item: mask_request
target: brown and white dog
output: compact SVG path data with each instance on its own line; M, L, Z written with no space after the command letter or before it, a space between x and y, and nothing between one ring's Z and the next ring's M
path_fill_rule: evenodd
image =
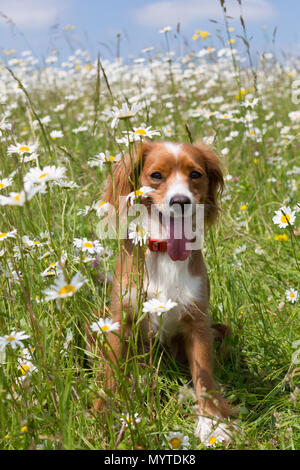
M222 336L227 331L224 325L213 325L208 312L209 296L209 283L203 257L200 249L190 251L186 249L184 234L180 240L170 235L170 228L162 251L152 251L150 244L146 250L143 266L133 258L134 246L131 240L126 240L117 261L111 295L110 309L114 321L124 324L118 335L110 334L109 341L113 352L110 356L110 361L115 361L124 355L126 339L130 336L134 314L135 295L141 288L148 300L157 297L158 293L178 304L163 316L161 322L151 317L151 327L153 335L159 331L161 342L166 345L181 362L188 361L199 407L199 417L195 434L203 441L214 431L219 440L226 441L230 440L230 434L223 421L232 415L232 410L218 391L213 375L213 341L216 336ZM204 204L204 218L206 228L211 226L218 214L217 195L223 187L223 177L218 157L202 143L194 144L145 141L141 144L137 145L133 156L128 155L114 166L113 177L108 179L106 191L103 197L107 202L116 205L120 196L128 196L136 188L146 186L154 189L144 201L148 209L154 204L162 215L176 205L193 208L196 204ZM108 363L107 367L105 387L112 389L116 386L112 369ZM149 323L145 322L142 327L147 341L149 331ZM103 405L100 397L94 404L97 410ZM130 295L123 295L131 282ZM144 270L145 276L139 275Z

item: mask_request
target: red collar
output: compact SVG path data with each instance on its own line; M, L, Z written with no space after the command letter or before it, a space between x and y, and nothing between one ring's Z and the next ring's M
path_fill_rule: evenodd
M148 243L148 248L153 252L166 252L167 250L167 241L165 240L156 239L152 238L149 238Z

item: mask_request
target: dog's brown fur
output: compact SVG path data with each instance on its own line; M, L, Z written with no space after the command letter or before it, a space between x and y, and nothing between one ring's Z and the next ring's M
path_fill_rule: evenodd
M114 184L110 176L103 199L116 206L119 196L128 195L136 187L151 186L156 190L152 198L153 203L159 203L173 179L172 168L175 165L192 193L196 202L205 204L205 222L208 227L216 220L218 212L218 204L217 199L218 193L223 187L223 179L220 163L214 152L200 143L194 145L182 144L180 156L176 162L172 155L167 151L163 143L154 143L144 142L142 146L138 145L132 157L127 156L115 165L114 172ZM213 355L213 342L215 338L221 343L223 339L229 335L230 331L225 325L217 324L212 324L208 313L209 293L209 284L202 254L200 250L190 252L189 263L189 271L192 276L200 276L205 287L200 300L190 305L181 319L179 334L172 339L177 347L176 355L181 360L187 359L192 377L199 406L199 413L222 418L226 418L232 414L231 409L218 391L213 375L214 362ZM137 289L143 289L142 285L134 285L143 266L135 261L133 245L130 240L125 240L117 262L111 295L110 310L113 316L113 321L123 325L119 335L112 333L107 336L112 350L108 353L104 389L116 390L116 384L112 364L116 364L119 359L126 354L126 340L131 334L132 311L133 307L128 301L123 303L123 314L120 303L120 284L123 290L130 284ZM188 173L192 167L202 173L201 181L189 181ZM160 172L165 174L164 181L159 183L151 180L150 175L153 171L157 171L158 166ZM98 398L94 404L95 409L99 410L103 403L102 398Z

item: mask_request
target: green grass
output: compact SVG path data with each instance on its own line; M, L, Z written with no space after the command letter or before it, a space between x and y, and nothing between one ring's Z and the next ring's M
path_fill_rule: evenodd
M230 351L228 361L216 363L216 375L227 397L239 411L238 428L231 449L300 449L299 412L299 370L292 358L296 346L292 344L300 337L299 300L293 304L286 299L286 289L299 289L299 213L294 225L281 229L271 221L277 209L286 204L294 209L299 201L299 120L292 121L288 114L296 109L291 100L291 84L297 72L296 65L275 65L275 59L262 58L252 71L240 62L230 47L223 57L213 52L202 59L191 50L182 58L167 61L150 54L142 65L102 62L86 63L82 56L80 66L69 60L70 68L54 65L37 71L23 59L9 71L2 64L1 79L7 95L1 101L1 111L13 128L7 129L1 124L0 182L14 172L12 186L0 190L1 195L22 191L24 175L37 164L33 161L24 164L19 154L7 155L10 144L40 142L37 151L40 168L50 165L66 167L66 179L75 181L79 187L68 189L54 185L21 206L7 204L1 206L0 233L17 230L16 237L0 240L0 336L8 335L13 331L24 331L31 337L23 341L24 346L34 348L31 362L37 368L23 379L18 363L22 349L7 346L1 356L0 381L0 445L1 449L145 449L162 449L166 443L166 436L173 431L179 431L190 438L190 449L203 449L202 445L194 436L196 414L193 400L178 401L181 386L191 384L188 371L176 362L157 344L152 352L153 366L149 368L149 354L134 357L126 366L128 377L117 372L120 383L118 393L109 396L111 413L106 419L89 411L102 383L103 361L97 351L87 352L85 326L96 320L95 311L106 317L110 287L109 280L118 252L117 241L103 241L103 245L112 251L109 257L99 257L99 263L83 263L73 245L74 238L95 239L98 220L95 210L78 215L78 211L100 199L104 181L111 170L111 163L104 164L102 171L86 163L99 152L126 153L126 146L116 141L128 127L144 124L160 131L162 139L188 142L214 135L214 148L221 154L227 177L219 221L205 239L204 252L211 284L211 313L213 320L230 324L233 334L229 341ZM78 271L88 280L73 296L58 303L44 300L43 291L52 284L60 266L68 280ZM119 122L117 129L110 128L111 119L102 113L114 104L119 106L133 97L144 106L134 119ZM140 420L135 429L122 427L121 418L127 413L138 413ZM53 276L41 277L41 273L51 264L58 261L63 260ZM209 36L209 43L199 38L194 50L207 46L215 47L214 39ZM42 244L28 247L21 237L26 236ZM259 98L253 110L242 105L253 98ZM49 136L52 130L61 130L64 136L54 140ZM175 47L173 33L167 33L170 40L169 48ZM71 130L87 125L87 130L75 134ZM256 112L254 121L248 120L248 112ZM225 140L233 130L239 133L230 140ZM235 255L235 250L244 244L245 250ZM54 111L59 104L66 104L63 110ZM164 134L164 126L169 126L172 132ZM72 332L72 339L65 345L68 333ZM42 255L51 250L49 257L41 259ZM48 124L42 119L46 116L50 117ZM105 339L98 337L100 347Z

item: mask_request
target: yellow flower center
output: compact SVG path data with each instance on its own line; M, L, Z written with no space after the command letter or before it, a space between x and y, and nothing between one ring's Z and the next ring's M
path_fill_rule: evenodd
M283 214L281 217L281 222L284 223L288 223L290 220L290 216L287 214Z
M16 194L18 195L14 196L14 199L19 202L20 200L20 194Z
M21 151L28 152L30 151L30 148L27 146L20 146L19 150Z
M28 431L28 427L27 426L23 426L21 429L22 434L23 433Z
M135 130L135 134L136 133L140 135L146 135L146 131L143 129L139 129Z
M6 337L6 341L10 342L15 340L15 337L11 336L10 335L7 339Z
M209 444L214 445L217 441L216 437L214 436L212 436L209 440Z
M247 209L247 205L245 203L244 205L240 206L240 210L244 211L245 210Z
M41 179L47 176L48 173L44 173L40 175L39 178L40 179Z
M205 31L203 31L200 33L202 38L205 39L208 37L209 33Z
M294 299L295 295L294 293L290 293L289 295L292 299L293 297Z
M181 440L179 438L175 437L170 440L170 443L173 449L179 449L181 444Z
M277 241L288 241L288 236L285 234L277 234L274 236L274 240Z
M0 238L2 238L6 237L7 233L0 233Z
M114 161L115 157L111 155L110 155L108 159L110 161Z
M103 206L105 203L106 205L106 201L101 201L98 205L97 207L99 208Z
M29 371L27 370L30 370L30 366L27 364L22 364L21 366L20 364L20 369L22 374L25 375L27 375L25 374Z
M3 189L4 188L4 184L2 183L0 183L0 189Z
M72 292L73 294L75 291L75 286L68 284L64 286L59 290L59 295L61 295L68 294Z
M102 331L109 331L109 326L107 325L103 325L101 328Z
M143 195L143 192L139 190L135 191L134 195L136 196L140 196Z
M35 245L39 245L41 243L38 241L34 241L33 244Z
M93 244L90 242L86 242L83 244L85 247L92 248L93 248Z

